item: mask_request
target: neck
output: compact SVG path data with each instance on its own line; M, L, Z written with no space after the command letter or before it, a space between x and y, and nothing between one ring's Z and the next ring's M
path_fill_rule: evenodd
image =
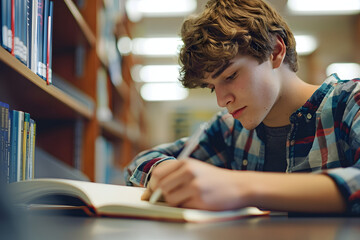
M312 96L319 86L309 84L300 79L296 74L287 68L277 69L277 78L280 82L280 89L278 97L276 102L272 109L262 123L270 127L278 127L287 125L291 124L289 118L290 118L291 114L304 105L307 100Z

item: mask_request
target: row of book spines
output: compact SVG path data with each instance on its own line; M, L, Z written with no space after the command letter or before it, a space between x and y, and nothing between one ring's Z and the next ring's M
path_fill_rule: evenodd
M8 104L0 102L1 112L1 155L1 168L2 182L13 182L35 178L34 177L35 144L36 134L36 122L30 118L30 114L22 111L10 110Z
M2 46L15 56L35 73L45 80L50 85L52 81L52 50L53 2L49 0L1 0L1 37Z

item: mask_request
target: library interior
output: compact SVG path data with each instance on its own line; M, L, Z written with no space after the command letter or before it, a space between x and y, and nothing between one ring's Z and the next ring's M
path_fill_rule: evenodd
M125 185L124 174L126 167L139 152L163 143L171 142L192 134L202 122L206 122L222 109L217 105L216 98L208 89L185 89L179 82L179 68L178 53L181 46L180 31L184 19L203 10L207 0L1 0L0 76L1 144L0 167L2 184L40 178L60 178L109 184ZM122 218L100 218L74 217L67 214L37 214L28 219L20 219L29 227L32 237L23 239L70 239L114 239L121 236L130 239L196 239L216 239L227 236L231 238L241 233L245 239L290 239L285 236L297 236L302 239L354 239L360 232L358 218L324 217L280 217L239 219L221 224L209 223L199 225L162 222ZM266 0L284 17L295 35L300 68L298 75L308 83L319 84L330 74L336 73L343 79L360 77L360 0ZM17 218L16 214L7 213L9 218ZM42 224L49 224L45 230ZM0 227L0 235L5 230Z

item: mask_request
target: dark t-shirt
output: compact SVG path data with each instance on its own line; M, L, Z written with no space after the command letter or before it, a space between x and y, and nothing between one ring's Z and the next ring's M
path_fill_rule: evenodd
M289 125L282 127L269 127L264 125L265 149L265 158L264 171L279 172L285 172L287 167L286 154L286 143L288 134L290 130L291 126Z

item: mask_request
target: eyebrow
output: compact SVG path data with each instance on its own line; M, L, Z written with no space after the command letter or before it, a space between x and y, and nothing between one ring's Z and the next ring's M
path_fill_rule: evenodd
M225 64L216 72L216 73L211 76L214 80L216 78L223 73L227 68L231 66L234 62L229 62Z

